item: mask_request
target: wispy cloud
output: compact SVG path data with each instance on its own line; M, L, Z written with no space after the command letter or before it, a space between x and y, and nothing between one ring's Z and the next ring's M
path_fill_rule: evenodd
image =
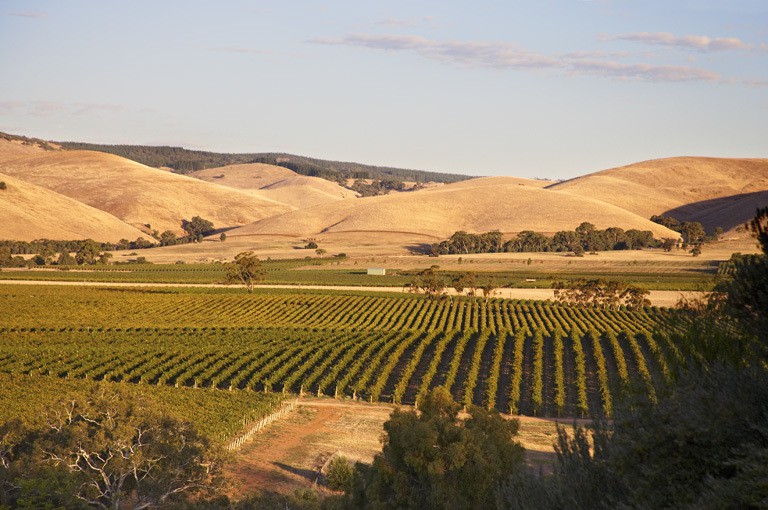
M547 55L530 51L508 43L500 42L471 42L452 41L444 42L431 40L418 36L355 34L339 39L316 39L309 42L319 44L342 45L392 51L408 51L417 53L426 58L446 62L465 67L481 67L508 70L557 70L570 74L600 76L614 79L656 82L710 81L720 81L719 73L704 69L686 66L639 64L624 63L617 60L630 55L625 53L591 52L580 52L557 55Z
M720 75L715 72L699 68L684 66L640 64L629 64L612 61L579 60L570 62L569 68L580 74L585 74L616 78L622 80L648 81L655 82L680 82L693 81L716 82L721 80Z
M527 68L551 68L560 66L558 59L518 48L508 43L480 42L446 42L434 41L418 36L354 34L340 39L316 39L309 41L317 44L342 45L392 51L412 51L418 53L427 58L449 62L466 66L478 66L504 69Z
M26 11L18 11L16 12L9 12L8 14L9 16L29 18L37 19L44 18L48 16L48 14L44 12Z
M651 45L657 45L688 49L692 49L705 52L712 51L750 51L756 48L754 44L744 42L738 38L733 37L725 38L713 38L703 35L687 35L679 36L666 32L640 32L635 33L612 35L603 37L604 40L618 40L638 42Z

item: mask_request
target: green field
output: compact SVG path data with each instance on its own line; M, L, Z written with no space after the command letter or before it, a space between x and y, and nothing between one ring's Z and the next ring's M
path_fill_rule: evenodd
M571 416L610 413L614 395L636 390L650 396L668 376L668 361L679 355L664 333L674 312L653 307L637 311L569 307L540 302L459 298L434 301L411 295L378 296L280 290L253 294L208 292L198 289L125 289L0 285L0 302L6 312L0 316L0 372L51 380L102 380L194 393L252 394L271 390L413 404L421 393L437 385L447 385L458 401L526 414Z

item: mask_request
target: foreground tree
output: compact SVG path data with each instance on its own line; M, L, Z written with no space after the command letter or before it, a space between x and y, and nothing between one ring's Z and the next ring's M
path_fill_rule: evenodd
M164 415L155 404L136 394L124 389L115 391L114 387L99 386L85 398L76 398L59 404L47 415L47 425L44 429L11 436L6 432L2 438L0 476L11 489L5 493L5 499L14 507L46 502L44 508L53 508L48 501L53 501L66 508L78 507L77 500L82 506L105 509L135 509L166 507L190 497L199 498L214 493L220 485L220 457L205 438L198 434L191 424Z
M352 508L394 508L441 509L496 508L495 489L498 483L524 468L524 449L513 437L518 433L519 420L506 420L496 412L490 412L475 406L469 408L470 417L464 421L458 419L459 406L446 388L438 387L424 396L419 407L420 412L395 410L391 418L384 426L386 432L382 453L376 456L370 469L358 464L349 501Z
M768 353L768 206L758 210L754 219L747 225L757 240L763 254L751 255L744 255L732 258L734 269L732 278L718 285L716 291L719 306L725 314L736 319L748 333L758 338Z
M253 290L254 286L264 280L266 273L262 267L261 262L257 256L251 251L239 253L235 258L234 261L226 264L227 274L225 283L238 283L243 285L250 294Z

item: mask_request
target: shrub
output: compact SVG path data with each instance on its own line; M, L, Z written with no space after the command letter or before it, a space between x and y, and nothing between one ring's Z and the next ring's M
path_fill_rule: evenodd
M7 186L5 182L4 181L0 181L0 190L4 190L7 189Z
M338 491L348 491L351 489L351 485L353 474L353 469L346 457L339 455L333 457L330 462L327 475L328 484L331 489Z

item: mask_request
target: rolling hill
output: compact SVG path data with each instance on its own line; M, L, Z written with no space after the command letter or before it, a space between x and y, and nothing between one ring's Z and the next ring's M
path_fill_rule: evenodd
M437 239L445 238L456 231L483 232L497 229L505 233L514 233L524 230L532 230L549 233L565 229L573 229L583 221L589 221L599 228L615 226L627 229L652 230L656 237L678 237L672 231L613 205L563 192L556 192L526 184L517 178L494 177L464 181L432 189L332 203L301 210L262 220L229 232L231 236L245 235L276 234L303 236L340 232L398 232L432 236Z
M116 242L122 239L134 240L140 237L150 237L137 229L130 226L109 214L49 190L0 173L0 181L5 182L8 188L0 191L0 217L4 219L0 224L0 239L31 241L37 239L75 240L89 238L103 242Z
M616 205L646 218L656 215L670 215L681 221L699 221L710 231L719 226L727 230L743 223L753 217L757 206L768 204L768 159L705 158L701 157L677 157L648 161L598 172L551 185L549 189L592 198Z
M238 189L253 191L257 196L287 204L298 209L309 207L325 203L358 197L356 193L333 182L316 177L300 175L286 168L280 166L257 163L251 164L233 165L197 171L193 172L188 175L202 180Z
M678 236L673 232L648 220L654 214L668 214L680 220L699 220L711 231L717 226L729 229L753 217L755 208L768 204L768 159L738 159L681 157L648 161L598 172L562 182L506 177L476 178L405 193L354 199L355 193L331 181L299 174L284 166L262 163L237 164L197 171L185 176L149 167L109 153L62 149L55 143L4 134L0 139L0 171L15 181L13 199L3 203L3 212L20 225L10 234L26 239L81 233L100 240L138 237L138 230L180 230L180 220L198 215L211 220L217 228L241 227L228 232L230 236L271 235L304 237L326 233L359 232L371 235L383 232L444 238L459 230L483 232L497 229L509 235L526 229L547 233L572 229L585 220L601 228L616 227L653 231L657 238ZM94 208L108 214L67 229L60 226L79 224L70 217L94 218ZM62 221L52 217L53 213L34 201L54 204ZM98 237L98 224L106 234ZM90 222L95 229L82 229Z
M292 210L292 207L251 193L148 167L114 155L88 151L47 151L41 149L21 152L13 147L0 148L0 168L3 173L69 197L74 200L106 212L137 228L180 231L180 221L198 215L212 221L217 228L243 225L271 216ZM0 140L0 146L14 143Z

